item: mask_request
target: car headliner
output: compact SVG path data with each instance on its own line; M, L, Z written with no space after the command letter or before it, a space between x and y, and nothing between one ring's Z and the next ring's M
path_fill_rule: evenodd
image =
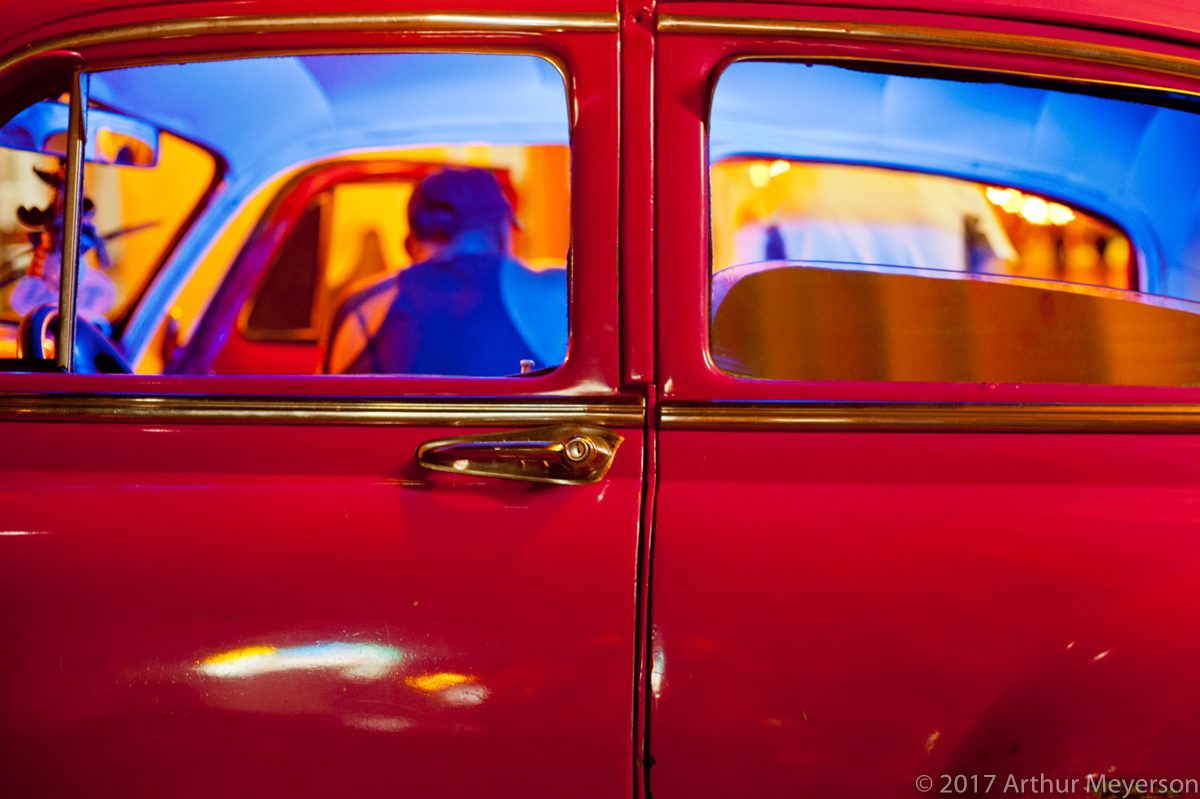
M337 56L299 56L160 65L96 73L91 80L91 98L209 147L226 159L229 180L240 181L244 174L269 175L281 169L348 150L478 142L567 144L568 137L564 79L551 63L533 56L466 54L402 53Z

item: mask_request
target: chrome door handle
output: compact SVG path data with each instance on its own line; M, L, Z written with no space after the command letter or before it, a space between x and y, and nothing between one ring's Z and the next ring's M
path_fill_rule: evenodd
M435 440L423 444L416 450L416 460L420 466L431 470L543 483L574 485L594 483L602 479L610 468L615 452L623 440L622 436L600 427L568 424L533 428L523 430Z

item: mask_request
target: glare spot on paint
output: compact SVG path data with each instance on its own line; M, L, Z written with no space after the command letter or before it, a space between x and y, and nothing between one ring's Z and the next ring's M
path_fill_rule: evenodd
M656 642L653 649L650 679L650 685L652 693L655 699L661 698L666 678L666 657L665 652L660 643Z
M375 680L387 676L402 659L402 653L394 647L368 643L336 642L319 642L314 644L295 647L251 646L214 654L202 659L195 669L206 676L223 679L246 678L269 674L303 671L308 672L330 672L350 680Z
M440 672L407 677L404 681L406 685L420 691L433 693L466 683L475 683L475 678L469 675L450 672Z
M412 728L413 722L408 719L391 716L375 716L366 715L362 716L350 716L345 719L345 725L358 729L380 732L397 732Z
M448 705L459 706L473 706L481 704L488 698L489 692L484 686L476 684L463 684L446 689L440 693L441 700Z

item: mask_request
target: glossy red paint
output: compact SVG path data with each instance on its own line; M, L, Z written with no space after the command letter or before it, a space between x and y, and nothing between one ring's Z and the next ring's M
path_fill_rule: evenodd
M0 665L0 792L7 796L284 795L288 794L612 796L629 794L633 592L641 471L642 430L629 428L607 479L593 486L559 487L439 474L417 468L411 455L419 443L446 435L446 428L14 423L4 425L6 452L21 453L21 470L8 469L0 493L0 622L6 641ZM58 449L66 441L77 461L65 465Z
M622 178L621 209L622 246L621 250L623 379L632 385L645 385L647 423L644 456L645 482L639 540L636 619L633 736L634 768L633 797L649 797L648 782L650 756L648 695L651 634L649 589L653 550L657 428L657 393L655 385L655 326L654 93L653 70L656 15L653 0L624 0L621 5L621 144L620 161Z
M425 441L482 431L452 423L419 426L141 421L13 421L2 423L7 461L0 487L0 626L7 640L0 674L0 795L268 795L611 796L632 794L636 596L644 427L617 430L624 438L611 471L595 486L544 486L427 472L414 465L413 452ZM463 398L510 409L534 399L574 397L603 402L621 394L618 301L617 39L615 6L592 5L574 11L612 15L613 29L585 32L269 33L79 45L80 56L92 66L153 59L302 50L430 49L534 52L555 59L567 75L571 114L573 201L572 261L569 354L563 368L530 379L163 377L4 374L3 393L336 397L417 397L432 402ZM1 49L11 54L33 40L75 31L199 16L404 11L392 3L76 4L31 10L8 26ZM496 9L510 16L555 10L536 4ZM0 94L34 72L0 76Z
M858 16L862 10L885 15L899 12L914 20L927 14L977 20L983 26L1021 22L1046 22L1082 29L1124 31L1160 37L1194 41L1200 37L1200 24L1194 7L1185 0L1154 0L1144 3L1133 3L1126 0L925 0L915 3L904 0L859 0L855 2L840 2L836 0L811 0L795 3L730 2L726 0L661 0L659 7L663 13L688 13L729 17L758 18L778 16L815 19L827 14Z
M410 378L206 378L2 375L3 392L463 398L519 404L532 398L650 395L647 427L629 426L612 472L595 487L545 487L418 471L411 459L417 445L470 428L130 422L3 422L7 464L0 487L0 741L2 786L15 795L398 794L453 796L911 796L922 773L1078 777L1115 767L1121 775L1196 777L1197 697L1188 666L1200 653L1196 635L1200 454L1195 436L658 431L655 402L771 401L1200 403L1200 390L1115 387L785 383L731 379L708 361L708 232L704 140L708 95L721 64L742 56L874 58L1198 89L1185 81L1115 67L934 45L904 47L772 37L652 33L653 13L895 23L1087 41L1197 58L1200 14L1177 1L938 0L800 5L629 1L618 33L263 33L80 46L91 64L263 50L415 47L509 49L552 54L568 68L572 103L574 229L570 358L560 371L523 381ZM381 0L133 3L67 1L11 10L0 53L67 32L196 16L417 11ZM534 0L489 9L513 14L563 12L563 7ZM567 12L616 14L613 4L575 2ZM28 78L29 70L0 75L0 92ZM488 11L456 0L440 11Z
M331 381L322 377L224 378L190 377L72 376L65 382L57 376L18 374L4 376L6 392L86 391L142 393L169 392L220 394L304 396L593 396L617 394L620 363L618 249L619 174L613 167L613 155L618 149L618 96L614 88L617 65L617 35L613 32L498 32L426 34L406 33L266 33L198 37L185 41L156 39L78 48L90 65L127 64L131 59L178 58L187 53L243 55L283 50L351 51L364 48L430 48L431 38L441 50L528 52L543 55L560 63L565 73L571 121L573 219L589 220L572 231L571 338L566 362L555 372L519 380L491 379L344 377ZM164 6L146 14L214 13L219 9L208 3L204 9ZM0 96L11 86L0 73ZM267 2L254 12L268 14ZM234 10L244 14L250 10L240 4Z
M625 0L621 6L621 70L620 77L622 128L620 159L622 174L621 209L622 243L620 256L623 304L622 312L624 367L623 378L635 384L652 382L654 377L654 244L655 240L653 135L654 129L653 71L655 22L654 4L649 0Z
M1061 76L1196 92L1200 87L1189 81L1129 69L952 47L880 45L865 41L831 42L818 38L665 32L658 37L656 67L656 173L658 186L694 186L697 191L663 193L657 203L658 326L672 334L658 337L659 380L664 400L845 400L887 402L1003 402L1194 403L1200 400L1200 390L1145 387L894 383L795 383L735 378L716 370L708 355L709 296L708 291L709 234L706 132L710 93L722 66L740 58L874 59L915 64L952 65L999 72ZM934 28L1046 37L1067 42L1074 40L1195 58L1195 48L1095 31L1006 20L926 13L748 5L727 5L682 3L670 5L671 14L720 14L767 18L926 26Z
M316 14L397 14L410 13L469 14L476 12L522 15L540 14L559 15L564 13L616 14L616 5L609 0L572 0L568 2L552 2L548 0L532 0L518 4L509 2L488 4L459 0L440 2L434 7L407 2L399 3L392 0L170 0L166 2L149 2L145 0L64 0L51 5L14 7L6 10L9 24L0 41L0 52L20 51L29 43L71 32L109 29L116 26L137 25L172 19L282 15L296 16Z
M1192 626L1198 600L1188 588L1197 565L1197 442L1193 436L764 432L667 429L658 435L650 667L650 789L654 796L920 796L918 777L931 776L933 793L947 786L941 775L999 775L990 795L1037 796L1029 781L1005 792L1005 778L1084 778L1088 773L1197 778L1197 693L1184 676L1200 645ZM663 401L1197 403L1195 389L1029 385L804 383L743 380L718 372L707 355L709 233L705 144L709 96L722 64L741 57L870 58L1155 85L1197 91L1196 85L1114 68L945 47L877 47L792 36L662 33L657 40L658 320L658 364ZM1195 47L1118 35L1119 28L1146 28L1148 18L1193 41L1200 18L1193 9L1151 8L1135 22L1128 5L1100 31L1045 24L1046 19L1074 25L1102 8L1097 3L1052 9L1049 4L953 4L956 14L826 7L663 2L661 13L906 24L1089 41L1196 57ZM924 3L926 12L948 11L948 3ZM954 792L984 796L980 785Z
M1196 778L1197 699L1187 666L1200 652L1193 623L1200 601L1192 588L1200 557L1195 531L1200 515L1200 443L1193 437L1026 435L741 433L667 431L660 435L653 605L655 629L665 652L664 680L653 701L651 786L655 796L912 796L920 775L984 774L1080 778L1090 773Z

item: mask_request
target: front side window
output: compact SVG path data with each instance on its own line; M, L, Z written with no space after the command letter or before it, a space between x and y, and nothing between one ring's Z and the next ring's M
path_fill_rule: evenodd
M89 110L89 138L86 153L85 181L89 189L84 208L77 310L81 318L108 336L126 320L156 270L221 177L221 160L198 144L94 103ZM3 265L0 269L0 357L15 357L19 322L41 307L59 302L64 202L67 97L39 101L19 114L0 131L0 239L3 243Z
M145 66L87 74L89 116L108 115L120 130L145 132L146 156L88 157L79 319L99 332L121 357L116 370L147 374L395 374L500 377L542 372L562 364L567 350L567 253L570 235L570 158L565 83L556 66L535 56L433 53L274 57ZM40 300L3 308L13 326L38 307L58 301L53 275L36 274ZM113 364L77 357L77 371L110 371ZM52 171L61 171L61 159L44 147L39 155Z
M772 379L1089 383L1185 385L1200 383L1200 203L1200 167L1186 155L1200 131L1200 115L1182 98L1163 98L1159 105L1034 86L1006 85L975 76L931 77L785 62L738 62L726 68L714 92L709 146L712 244L711 353L718 368L735 375Z

